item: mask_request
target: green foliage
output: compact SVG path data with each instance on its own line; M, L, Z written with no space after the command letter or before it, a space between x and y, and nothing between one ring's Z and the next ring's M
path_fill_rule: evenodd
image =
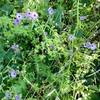
M0 100L8 99L4 93L8 92L12 94L10 98L11 100L15 100L15 96L18 95L20 98L20 100L99 100L100 96L100 78L99 80L100 75L99 70L100 72L100 40L98 39L100 34L99 31L100 17L98 9L99 9L100 2L93 0L1 0L0 3ZM38 18L34 19L35 16L30 16L34 18L32 19L27 17L26 14L29 10L38 14ZM15 17L20 17L16 15L16 13L24 16L21 20ZM19 23L15 23L16 19L18 19ZM87 41L88 43L89 46L86 45ZM13 70L16 73L12 73ZM92 45L94 47L89 47ZM51 12L48 11L51 9Z

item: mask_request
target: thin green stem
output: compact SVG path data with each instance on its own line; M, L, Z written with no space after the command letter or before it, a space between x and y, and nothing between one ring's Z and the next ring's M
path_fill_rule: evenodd
M77 28L79 25L79 0L77 2Z

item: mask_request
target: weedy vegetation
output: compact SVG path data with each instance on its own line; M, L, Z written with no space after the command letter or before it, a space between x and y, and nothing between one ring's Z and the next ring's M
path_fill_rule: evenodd
M100 100L100 0L0 0L0 100Z

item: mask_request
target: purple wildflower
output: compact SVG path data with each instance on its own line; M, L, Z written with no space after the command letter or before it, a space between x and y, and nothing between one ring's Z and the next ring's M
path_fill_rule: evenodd
M14 70L13 69L10 73L11 77L14 78L17 76L17 72Z
M15 53L19 53L20 52L19 45L14 43L11 47L11 48Z
M38 19L38 14L36 12L32 12L30 17L34 20Z
M68 36L68 40L71 41L73 41L76 37L75 36L71 34L71 35Z
M48 7L48 14L50 15L54 14L54 10L51 6L49 9Z
M23 18L22 14L21 13L17 13L16 15L16 19L14 19L14 25L18 25L21 21Z
M16 95L15 98L15 100L20 100L20 99L19 95Z
M84 47L89 49L94 50L96 49L96 44L94 43L86 42L88 43L84 44Z
M14 43L11 47L12 51L13 49L15 53L18 53L20 51L19 46L19 45Z
M16 15L16 19L21 20L23 19L23 17L21 13L17 13Z
M26 12L25 16L30 19L33 20L34 20L38 19L38 13L37 12L33 12L27 11L29 12Z
M80 16L80 20L82 21L86 19L88 17L86 16Z
M25 17L30 17L31 16L31 12L29 11L28 10L25 14Z
M96 44L94 43L92 43L90 48L91 50L95 50L96 48Z
M86 48L90 48L91 47L91 43L89 42L88 42L84 44L85 49Z
M19 48L19 45L18 45L14 43L11 47L11 49L16 50Z
M16 18L14 21L14 25L18 25L20 22L20 20Z

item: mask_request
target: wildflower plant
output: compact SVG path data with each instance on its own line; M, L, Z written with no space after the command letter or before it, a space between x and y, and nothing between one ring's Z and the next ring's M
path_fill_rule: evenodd
M98 39L99 35L100 35L98 31L100 26L100 17L99 12L96 7L100 7L96 0L86 0L88 1L80 0L56 0L58 1L52 0L17 0L13 1L7 0L6 2L2 0L0 3L1 10L0 8L0 100L6 100L4 99L11 100L94 100L94 98L99 98L100 86L100 78L99 80L100 72L99 74L100 68L100 40Z
M48 13L49 15L53 15L54 13L54 9L51 7L48 8Z
M10 73L10 75L12 78L16 78L17 74L18 73L14 70L13 69Z

